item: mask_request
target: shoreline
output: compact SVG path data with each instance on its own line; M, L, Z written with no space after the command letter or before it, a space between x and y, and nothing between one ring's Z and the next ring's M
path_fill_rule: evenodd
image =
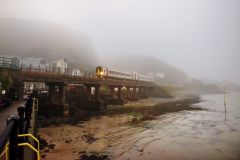
M193 107L190 105L194 104L202 102L201 101L199 97L194 96L194 97L185 98L181 99L172 100L165 102L161 102L151 105L141 105L141 104L137 106L133 105L119 106L112 106L108 108L107 109L103 114L106 115L116 115L129 113L134 112L144 114L150 114L154 116L156 116L168 113L178 112L184 110L202 110L202 108L198 107Z
M129 136L140 133L146 129L146 127L150 121L156 119L157 116L169 113L179 112L185 110L203 110L199 107L195 107L191 106L192 104L199 103L200 101L199 97L191 97L178 100L174 99L166 102L158 102L157 99L153 99L153 101L157 101L153 104L150 99L151 105L149 104L148 100L143 100L143 102L147 101L148 103L143 103L137 104L131 103L121 106L110 106L102 115L94 116L89 120L76 124L72 124L62 123L55 125L50 125L47 127L40 128L39 131L41 142L43 143L41 152L42 158L47 160L62 159L80 159L87 160L92 159L97 160L110 159L111 154L106 153L106 151L117 145L121 140L125 136Z

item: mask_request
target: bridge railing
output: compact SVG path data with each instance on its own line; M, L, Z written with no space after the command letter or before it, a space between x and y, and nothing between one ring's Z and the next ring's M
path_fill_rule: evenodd
M0 137L0 159L4 157L5 155L5 160L22 160L27 158L23 156L25 156L24 153L24 147L27 146L37 153L37 159L39 160L40 159L39 150L39 141L37 147L35 147L31 144L28 142L30 142L28 138L25 137L28 136L38 141L33 135L29 134L30 122L32 110L34 110L35 104L34 106L35 100L31 98L29 98L25 103L25 104L19 107L18 108L18 115L10 116L7 120L7 125L5 129L2 133Z
M38 66L31 66L33 65L25 66L21 65L19 69L21 70L19 71L26 73L34 75L46 75L52 77L56 76L61 77L71 77L89 79L95 79L96 77L95 73L87 72L77 72L73 69L65 69L64 71L59 69L58 67L41 67L40 65Z

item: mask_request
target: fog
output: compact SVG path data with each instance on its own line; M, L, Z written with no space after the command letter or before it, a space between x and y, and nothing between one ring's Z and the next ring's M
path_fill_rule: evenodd
M5 55L16 56L20 58L27 57L31 57L42 58L46 59L49 63L58 59L65 58L70 61L73 67L78 67L84 70L93 71L95 67L98 63L98 59L96 54L94 50L89 41L88 36L82 33L71 30L61 25L46 21L36 21L32 20L18 19L11 18L9 19L1 19L0 28L0 55ZM92 57L96 57L93 60Z
M61 1L57 0L44 0L40 1L28 0L16 1L0 0L0 25L10 19L13 21L8 25L16 32L16 24L24 24L20 21L28 22L21 26L21 31L31 37L35 31L41 30L42 36L39 35L36 41L45 41L51 37L56 37L51 40L50 46L62 46L53 53L51 49L46 51L44 56L49 55L50 50L53 57L60 57L65 55L70 57L74 60L85 56L93 60L93 64L99 63L106 65L114 65L113 63L124 57L140 55L156 58L182 70L191 78L214 81L219 80L228 80L240 84L240 72L238 72L240 56L240 0L201 0L197 1L187 0L116 0L65 0ZM6 44L9 44L6 38L10 35L2 31L0 36L1 52L4 54L14 53L5 50ZM33 51L41 50L38 56L44 52L42 48L48 46L47 43L41 47L35 45ZM23 45L18 44L14 52L18 54L17 49L31 44L25 42ZM33 22L36 24L38 29L32 29L28 32ZM72 54L68 49L76 47ZM57 43L53 43L56 39ZM10 45L11 48L15 46Z

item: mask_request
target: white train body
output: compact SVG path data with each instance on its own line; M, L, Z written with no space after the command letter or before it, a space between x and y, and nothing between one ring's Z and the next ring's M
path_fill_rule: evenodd
M120 71L115 70L100 66L99 65L96 69L96 76L100 78L107 77L111 78L115 78L131 80L136 80L140 81L153 82L153 78L148 76L140 75L136 72L131 72L133 73Z

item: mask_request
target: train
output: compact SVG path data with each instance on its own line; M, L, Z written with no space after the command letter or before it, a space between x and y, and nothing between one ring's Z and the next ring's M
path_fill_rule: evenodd
M97 66L99 67L96 67L96 76L99 78L114 78L119 79L134 80L138 81L153 82L153 78L152 77L139 74L136 72L131 72L133 73L128 72L118 71L119 70L110 69L106 67L101 66Z
M39 72L45 72L46 70L50 70L54 72L63 73L61 74L66 74L66 72L74 76L84 76L84 72L83 74L79 69L72 69L68 71L67 67L62 69L62 68L53 65L53 68L50 68L50 64L42 64L40 63L40 59L36 58L37 59L31 58L27 58L23 61L22 62L17 58L0 57L0 67L10 68L19 69L20 67L24 69L26 69L31 68L33 72L35 70ZM96 69L96 76L99 78L112 78L119 79L132 80L149 82L153 82L153 78L152 77L139 74L136 72L125 72L116 70L101 66L97 66ZM66 62L64 61L65 63L63 64L67 66Z

